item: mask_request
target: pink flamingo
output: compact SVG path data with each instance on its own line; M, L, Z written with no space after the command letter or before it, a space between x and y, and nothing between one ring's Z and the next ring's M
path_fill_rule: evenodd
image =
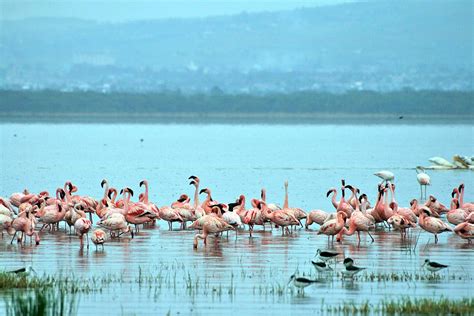
M195 176L191 176L187 179L191 179L190 183L188 184L195 186L195 189L193 207L194 214L198 219L206 214L204 210L199 203L199 189L200 179Z
M449 212L447 211L449 210L434 197L435 196L430 195L428 200L426 201L425 206L427 206L431 211L434 217L440 217L441 214Z
M35 236L35 242L37 246L40 242L40 238L38 233L34 231L35 226L35 222L34 217L31 212L33 207L29 206L25 211L19 212L18 217L13 220L10 227L8 229L8 233L13 236L11 243L12 243L17 233L21 231L21 237L18 238L18 242L20 243L23 241L24 235L29 236Z
M272 222L282 228L282 237L286 229L287 234L289 234L288 226L295 225L301 225L301 223L293 214L288 208L280 210L272 211L267 208L265 202L260 202L262 210L263 218L268 218Z
M120 213L112 213L106 216L105 216L98 221L96 224L110 231L111 233L111 237L120 237L124 233L130 232L132 238L134 238L134 234L127 222L124 215ZM117 232L117 235L114 234Z
M391 184L390 189L392 193L392 201L389 205L389 207L393 210L395 214L402 216L407 220L413 223L417 223L417 215L413 212L411 208L405 208L399 207L399 206L395 198L395 184Z
M31 194L27 189L24 189L24 191L20 193L13 193L10 197L10 201L14 206L19 207L20 204L27 202L32 198L35 197L35 194Z
M419 219L419 223L420 227L426 231L431 233L434 234L435 238L435 245L438 241L438 239L437 235L444 232L448 231L452 231L452 229L445 223L440 219L438 218L431 217L431 211L428 207L424 207L423 212L420 214Z
M205 246L207 243L207 238L209 234L218 234L225 231L231 230L235 230L235 228L227 223L221 218L217 216L217 212L218 213L223 211L218 209L222 206L216 205L212 207L210 214L202 217L198 220L194 221L190 226L190 228L197 229L202 229L204 233L200 234L196 234L194 238L193 247L196 248L198 247L198 240L203 238Z
M384 222L383 216L384 214L385 206L383 200L384 191L382 187L378 184L378 193L376 203L374 207L374 208L367 210L367 213L371 215L374 219L376 224Z
M338 213L337 211L336 219L326 221L320 228L317 234L317 235L324 234L328 236L328 243L329 241L329 237L332 236L332 241L334 238L334 236L338 234L344 227L345 223L345 219L347 216L345 212L341 211L339 211Z
M95 245L97 251L97 246L100 245L101 245L103 251L104 247L104 243L106 242L106 233L101 229L95 229L92 233L91 239L92 241Z
M211 211L213 206L219 203L213 200L211 194L211 190L207 188L204 188L206 189L202 189L199 193L201 194L206 192L207 196L203 203L201 205L202 208L208 215Z
M447 218L448 222L454 225L457 225L465 221L468 215L468 212L463 209L459 208L459 201L455 198L453 198L451 202L450 209L447 214L446 218Z
M145 187L145 191L143 196L143 200L140 199L140 201L144 203L148 208L151 211L156 214L156 215L159 220L159 210L157 206L149 200L149 185L147 180L142 180L140 183L140 188L143 184Z
M123 194L125 218L128 223L135 225L135 230L138 231L138 225L153 221L156 217L155 213L149 210L145 204L140 202L131 204L130 200L133 195L133 191L129 188L123 188L120 193Z
M347 218L352 214L353 210L353 209L350 204L346 201L345 200L345 181L343 178L341 181L342 185L341 187L342 195L337 208L336 207L336 212L341 212L341 211L345 213Z
M367 232L373 243L374 239L370 233L369 229L375 226L375 220L371 219L364 213L360 209L359 204L359 200L357 196L358 189L349 185L346 185L345 188L351 190L356 199L354 211L353 211L349 220L349 231L344 226L338 234L337 241L342 241L342 234L349 235L353 235L356 231L358 235L358 243L360 246L360 232L363 231Z
M87 248L89 248L89 241L87 236L92 224L90 220L86 219L86 215L84 211L77 212L82 216L80 218L75 221L74 226L75 231L78 236L79 236L80 240L80 246L82 249L84 244L83 241L83 236L86 235L87 243Z
M16 214L14 209L12 206L12 205L9 200L2 198L0 198L0 213L7 215L8 214L13 213L11 214Z
M40 233L46 226L50 226L50 230L53 230L55 225L59 223L64 217L66 212L66 208L64 208L61 202L57 201L55 205L51 205L43 208L41 213L39 213L40 215L40 220L44 223L41 229L40 228Z
M84 211L89 214L89 218L91 222L93 222L92 215L96 210L98 206L99 202L92 198L93 197L85 196L80 196L78 195L72 196L72 193L77 191L77 187L73 185L70 181L67 181L64 186L68 200L69 201L77 202L81 202L85 205L85 209Z
M324 211L320 210L313 210L308 213L305 224L305 228L308 229L308 227L314 223L317 223L318 225L322 225L327 221L335 218L337 214L333 213L328 213Z
M339 203L336 199L337 193L337 189L335 188L330 188L326 195L328 198L330 194L333 194L332 197L331 201L335 209L337 210Z
M459 201L461 208L465 210L470 213L473 212L474 212L474 203L464 203L464 199L463 201L464 196L464 192L465 188L464 183L461 183L458 189L459 193Z
M305 219L307 216L306 212L299 208L291 208L289 207L288 198L288 181L285 181L284 185L285 189L285 197L284 201L283 210L287 210L286 211L291 213L298 221L298 224L295 224L302 226L300 219Z
M466 221L459 224L454 228L454 233L455 233L462 238L467 240L469 244L470 242L471 244L471 240L474 239L474 224L470 223Z

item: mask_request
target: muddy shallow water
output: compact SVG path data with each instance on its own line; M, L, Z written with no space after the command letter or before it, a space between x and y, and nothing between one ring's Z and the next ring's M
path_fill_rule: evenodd
M328 244L326 237L316 235L318 227L314 224L310 230L299 229L289 236L282 237L279 230L257 231L252 239L246 231L230 232L228 238L210 239L207 246L200 244L197 250L192 248L193 231L168 231L167 223L160 221L157 226L143 229L133 240L128 237L108 242L102 252L93 247L79 251L79 239L64 232L43 232L40 246L10 244L10 238L0 239L0 261L6 270L32 264L39 273L121 279L101 286L102 290L79 294L78 313L107 312L114 314L137 314L156 311L160 314L220 314L230 311L251 314L270 311L277 315L319 313L344 301L377 303L381 300L403 297L473 297L474 274L472 267L474 247L450 232L442 234L436 246L432 235L417 229L412 231L409 242L402 243L397 232L380 230L373 233L374 244L364 235L359 248L356 236L346 236L342 244ZM433 156L449 157L455 154L471 154L473 135L471 126L345 125L272 126L190 125L38 125L2 124L2 146L9 149L2 152L1 197L27 187L33 191L48 189L51 193L69 179L79 188L78 194L101 197L100 181L106 177L114 187L130 186L139 193L138 182L146 177L150 183L151 197L159 206L169 204L181 193L193 194L186 180L192 173L200 176L202 187L209 186L215 199L228 203L242 193L249 198L258 197L261 186L267 187L267 198L272 202L283 203L283 181L289 179L290 204L307 210L317 208L334 211L325 194L330 187L338 186L342 177L357 186L373 200L378 179L371 174L380 169L391 169L396 175L397 199L402 206L408 205L408 200L420 196L414 166L428 164L427 159ZM448 206L451 189L463 181L466 185L466 201L473 200L474 185L471 171L429 171L433 185L427 190ZM317 275L310 262L318 248L338 250L341 254L333 274ZM304 297L284 287L294 271L319 279L318 283L306 289ZM368 268L353 281L340 279L343 256L355 258L355 265ZM426 257L451 266L434 278L420 268ZM392 280L402 274L407 275L403 281ZM0 311L4 309L5 300L0 300ZM8 298L8 291L0 294Z

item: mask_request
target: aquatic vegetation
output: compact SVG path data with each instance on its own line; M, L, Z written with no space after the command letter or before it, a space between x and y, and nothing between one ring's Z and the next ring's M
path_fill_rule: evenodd
M436 311L436 314L444 315L448 314L455 315L473 314L474 310L474 298L450 299L442 297L440 298L416 298L405 297L395 300L383 300L376 304L370 304L367 300L361 304L355 304L353 301L345 302L338 306L328 306L325 311L331 313L354 314L371 314L375 313L386 314L429 314Z
M35 289L31 291L12 291L10 296L6 301L5 311L7 316L14 316L33 315L37 316L50 315L76 315L78 306L78 296L57 288L56 289L50 288L46 290L42 289Z

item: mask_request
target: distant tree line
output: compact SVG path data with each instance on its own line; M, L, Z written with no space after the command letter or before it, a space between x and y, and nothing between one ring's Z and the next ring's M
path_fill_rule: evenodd
M184 94L178 91L169 91L143 94L135 93L63 92L50 90L36 91L26 91L0 90L0 112L67 113L140 113L256 113L311 113L380 114L445 115L474 115L474 91L421 91L405 90L390 92L358 91L351 91L340 94L326 92L306 91L290 93L269 93L264 95L211 93Z

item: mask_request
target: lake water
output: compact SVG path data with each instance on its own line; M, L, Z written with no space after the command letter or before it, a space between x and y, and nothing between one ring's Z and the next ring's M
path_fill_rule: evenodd
M142 190L137 186L142 179L149 180L151 199L159 206L168 205L182 193L193 194L187 178L194 174L201 178L201 188L209 187L217 201L232 202L240 193L249 198L258 197L261 187L267 188L267 201L283 204L283 181L289 180L289 205L309 210L314 209L334 210L325 193L330 187L339 187L341 178L361 189L374 202L378 180L372 173L382 169L394 171L399 204L406 207L411 199L420 196L414 166L429 165L428 158L439 155L449 160L455 154L474 155L474 135L472 125L422 125L406 124L376 125L359 122L353 125L268 125L262 124L240 125L225 124L199 125L169 124L132 125L108 124L1 124L1 178L0 197L26 189L35 192L47 190L52 193L68 179L79 188L78 194L100 197L103 193L100 183L106 177L115 188L131 187L137 194ZM411 243L401 243L398 232L378 231L374 233L375 243L371 244L364 238L359 248L355 236L346 238L342 244L328 245L326 237L316 235L317 224L310 230L298 230L291 236L281 238L281 231L258 231L251 240L246 231L240 231L236 240L234 233L216 243L211 238L207 247L192 248L193 231L167 231L167 223L159 222L159 227L143 229L133 241L128 238L106 244L104 252L96 252L94 248L80 252L78 237L66 235L63 231L54 233L44 232L40 246L10 244L8 237L0 241L0 260L3 269L12 269L32 263L39 273L71 273L80 276L102 276L108 273L115 273L130 281L135 279L140 269L144 273L163 273L164 283L138 287L134 282L106 287L101 293L81 294L78 310L79 314L101 311L116 314L139 314L143 312L194 314L219 314L229 311L246 314L271 311L278 315L314 313L324 311L326 307L348 301L377 303L382 299L408 295L415 297L472 297L474 273L471 268L474 247L452 234L442 234L438 245L434 245L433 235L414 229ZM310 261L318 248L336 250L355 259L356 264L367 268L367 272L353 282L342 281L337 273L307 289L304 297L287 291L281 296L270 292L287 281L295 271L316 276ZM473 172L464 170L429 171L432 183L427 192L439 198L442 203L449 205L451 190L462 182L466 185L465 201L474 201ZM368 279L370 274L408 273L426 275L420 267L426 257L450 265L450 269L440 273L440 280L422 280L374 282ZM201 284L194 292L186 287L189 277ZM419 234L416 252L409 252ZM335 271L342 271L340 261Z

